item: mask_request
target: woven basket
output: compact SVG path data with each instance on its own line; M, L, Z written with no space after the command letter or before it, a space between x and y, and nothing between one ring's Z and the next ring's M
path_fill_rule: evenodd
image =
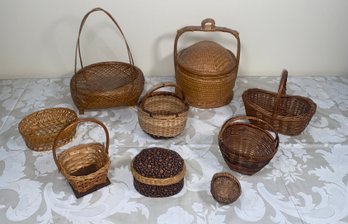
M241 187L239 182L238 179L229 173L225 172L221 172L214 174L214 175L211 181L211 192L214 199L219 202L223 204L229 204L237 200L241 194Z
M174 137L180 134L184 130L187 120L189 107L186 101L183 93L180 87L173 83L168 82L164 83L158 84L151 88L147 93L141 100L138 106L138 117L139 123L141 127L144 131L150 135L155 138L165 138ZM171 92L163 91L155 91L165 87L175 87L177 92L181 94L176 94Z
M54 142L53 149L53 157L58 169L68 181L69 183L76 192L81 193L86 192L98 185L105 183L108 179L107 178L108 171L110 164L110 160L108 154L109 138L109 134L107 129L103 123L95 119L89 118L80 119L71 124L61 131ZM57 142L64 133L65 131L81 122L92 122L101 126L105 130L106 141L105 145L98 143L81 144L70 148L62 152L57 156L56 152Z
M124 35L120 27L112 16L106 11L100 8L95 8L86 14L81 23L79 31L75 54L75 73L71 80L70 86L72 98L79 111L82 115L86 109L98 109L122 106L136 105L137 102L143 90L144 84L144 77L142 71L134 65L133 57ZM80 48L80 36L86 20L90 14L98 11L102 11L110 18L117 27L121 34L128 50L129 63L112 61L96 63L83 67ZM81 65L81 69L77 71L77 59L78 55Z
M74 111L67 108L50 108L35 112L25 117L19 122L18 127L19 131L23 138L28 148L35 151L43 151L52 150L54 140L58 134L64 127L77 120L77 115ZM59 147L69 142L75 134L76 129L73 128L66 132L61 137L57 144Z
M240 122L243 120L257 121L269 126L268 129L273 129L270 125L260 119L248 116L238 116L228 119L223 125L219 133L218 137L220 150L225 161L229 167L231 169L243 174L250 175L254 174L262 169L266 165L267 165L274 156L277 151L279 143L279 135L273 130L275 137L274 137L266 130L252 124Z
M219 107L227 104L233 99L233 89L237 75L239 65L240 53L240 41L238 32L224 27L215 26L215 21L212 19L206 19L202 21L201 26L187 26L177 31L174 46L174 60L176 79L177 84L181 87L189 104L195 107L202 108L210 108ZM192 45L189 47L182 50L178 53L178 38L186 32L194 32L192 31L213 32L220 32L232 34L237 39L237 51L236 56L230 51L224 48L220 45L211 41L201 41Z
M282 134L291 136L298 135L304 130L310 121L316 110L316 104L311 99L300 96L294 96L286 95L286 85L288 73L285 69L282 73L280 84L277 93L255 88L246 90L242 96L245 107L246 114L249 116L253 116L262 119L271 125L274 129L276 131ZM268 126L258 122L254 123L263 128L268 129Z

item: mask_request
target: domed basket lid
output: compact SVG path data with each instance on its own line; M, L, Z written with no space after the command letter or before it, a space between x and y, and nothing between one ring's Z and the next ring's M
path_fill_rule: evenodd
M179 52L177 60L178 65L182 68L192 73L199 75L213 75L226 74L232 71L238 64L236 58L232 52L223 47L219 44L215 42L211 41L201 41L194 44L189 47L184 49Z

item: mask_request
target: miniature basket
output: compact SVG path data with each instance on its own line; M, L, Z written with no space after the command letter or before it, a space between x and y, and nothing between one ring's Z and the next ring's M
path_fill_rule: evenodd
M157 84L147 92L147 93L141 100L138 106L138 117L139 123L141 127L144 131L150 135L155 138L167 138L174 137L178 135L184 130L187 120L189 107L182 92L181 88L174 83L167 82L165 83ZM175 87L178 94L166 91L155 91L165 87Z
M298 135L304 130L310 121L316 110L316 104L311 99L300 96L294 96L286 95L286 85L288 73L285 69L282 73L280 84L277 93L255 88L246 90L242 96L245 107L246 115L257 117L267 122L278 132L282 134L291 136ZM256 121L255 124L266 129L269 127Z
M248 116L239 116L228 119L223 125L219 133L218 138L220 150L225 161L229 167L231 169L243 174L250 175L254 174L259 171L271 161L277 151L279 143L279 136L268 123L257 118ZM266 130L252 124L240 122L244 120L255 121L263 123L268 126L268 129L274 131L275 137Z
M235 201L240 197L241 193L241 186L237 178L232 175L232 174L225 172L221 172L214 174L214 175L211 181L211 193L214 199L219 202L223 204L229 204Z
M96 186L106 183L108 180L107 176L110 164L110 160L108 155L109 139L109 134L107 129L103 123L93 118L87 118L83 119L80 119L71 124L61 131L54 142L53 149L53 157L58 169L68 181L74 190L79 193L87 192ZM106 141L105 145L98 143L81 144L70 148L62 152L57 156L56 152L57 142L64 133L65 131L81 122L92 122L101 126L105 130Z
M77 120L77 114L73 110L66 108L51 108L38 111L26 116L19 122L18 127L19 131L23 138L28 148L35 151L43 151L52 150L53 143L55 139L58 134L64 127ZM71 140L75 134L76 129L73 128L66 132L61 137L57 144L59 146L61 146L71 141Z
M200 108L213 108L222 106L227 104L233 99L233 89L238 71L240 56L240 41L238 32L228 28L215 26L215 21L209 18L202 21L200 26L187 26L177 31L174 46L174 55L175 75L177 84L181 87L189 104L192 106ZM208 32L221 32L231 34L237 41L236 57L231 51L212 41L208 41L206 40L198 42L182 50L178 54L178 41L180 36L187 32L195 32L193 31Z
M130 168L133 176L134 184L135 189L141 194L148 197L168 197L176 194L180 192L183 187L184 183L184 178L186 170L184 161L180 155L173 150L156 147L152 148L147 148L142 150L131 162Z
M70 86L72 98L79 111L82 115L86 109L98 109L122 106L136 105L137 102L143 90L144 84L144 77L142 71L134 65L133 57L124 35L120 27L112 16L106 11L100 8L95 8L85 15L81 23L79 31L75 54L75 73L70 82ZM82 61L80 47L80 36L87 17L92 13L98 11L102 11L110 18L117 27L121 34L128 50L129 63L113 61L95 63L84 67ZM79 55L81 69L77 71L77 55Z

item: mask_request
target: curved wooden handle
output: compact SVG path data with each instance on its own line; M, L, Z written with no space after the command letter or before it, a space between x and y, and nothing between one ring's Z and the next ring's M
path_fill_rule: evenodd
M281 97L286 95L286 86L288 74L288 72L285 68L282 72L282 74L280 82L278 89L277 95L275 101L273 112L273 116L277 115L280 107L281 101Z
M100 121L96 119L92 118L81 118L71 123L59 132L57 136L54 141L52 149L53 155L54 160L57 166L59 171L61 170L61 167L58 161L56 153L56 149L58 141L59 140L61 135L66 129L73 128L73 126L77 126L77 124L84 122L91 122L95 123L99 125L104 129L105 133L106 141L105 145L105 149L108 155L109 139L109 133L105 125Z
M220 32L229 33L233 35L236 38L237 42L237 51L236 53L237 67L236 71L238 72L239 63L240 59L240 40L238 31L237 31L224 27L215 26L215 20L211 18L206 18L208 19L204 19L201 23L201 26L188 26L178 30L175 38L174 47L174 64L176 69L177 62L178 50L177 51L178 40L180 36L186 32L192 32L196 31L207 32Z
M237 116L229 119L224 123L220 131L222 134L227 127L227 126L237 122L237 121L246 120L252 120L260 122L266 125L275 135L274 143L276 148L278 148L279 144L279 136L277 132L275 130L270 124L263 120L255 117L249 116ZM220 133L219 136L220 138Z
M122 30L116 21L110 13L105 10L101 8L94 8L85 15L81 22L79 30L78 37L76 45L75 54L75 68L74 70L76 75L77 69L77 59L78 55L79 57L81 68L83 68L83 64L81 55L80 44L80 36L85 23L90 14L100 11L105 13L112 21L116 26L120 32L124 41L126 45L127 50L130 64L134 66L134 62L133 57L128 44Z

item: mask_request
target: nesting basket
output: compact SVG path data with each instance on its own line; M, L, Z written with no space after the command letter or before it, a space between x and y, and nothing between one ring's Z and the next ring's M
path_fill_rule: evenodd
M231 169L240 173L248 175L252 175L259 171L271 161L277 151L279 143L279 136L268 123L257 118L246 116L238 116L231 118L224 123L219 133L218 138L220 150L225 161L229 167ZM275 137L270 133L268 131L250 123L246 123L241 121L257 121L262 123L274 132Z
M220 203L225 204L229 204L237 200L241 194L241 186L237 178L232 175L232 174L225 172L221 172L214 174L214 175L211 181L211 193L214 199Z
M110 13L100 8L95 8L85 15L81 23L79 31L75 54L75 73L70 82L70 86L72 98L79 111L82 115L86 109L98 109L122 106L136 105L137 102L143 90L144 84L144 77L142 71L134 65L133 57L125 37L120 27ZM90 14L98 11L104 12L113 22L119 30L124 41L127 49L129 59L129 63L113 61L101 62L89 65L84 67L82 61L80 46L80 36L84 25L87 19ZM81 69L77 71L77 57L79 57Z
M277 93L255 88L246 90L242 95L246 113L249 116L253 116L262 119L271 125L274 129L276 131L282 134L291 136L298 135L304 130L310 121L316 110L316 104L311 99L300 96L292 96L286 94L286 85L288 74L287 70L283 70L279 87ZM270 127L256 121L255 124L263 128L267 129Z
M177 31L174 46L174 55L175 75L177 84L181 87L189 104L192 106L200 108L213 108L222 106L227 104L233 99L233 89L237 75L240 57L240 44L239 33L236 31L228 28L215 26L215 21L209 18L202 21L201 26L187 26ZM193 31L210 32L221 32L231 34L237 40L236 55L233 54L230 50L226 49L216 42L206 40L198 42L178 52L178 40L184 33Z
M167 82L158 84L151 88L147 93L141 100L138 106L138 117L139 123L141 127L144 131L150 135L155 138L167 138L174 137L178 135L184 130L187 120L189 107L185 99L185 97L180 87L175 84L176 83ZM165 91L155 91L165 87L175 87L177 93L173 92Z
M68 181L72 188L77 198L81 197L98 189L111 183L107 177L110 164L110 160L108 155L109 139L109 134L105 125L101 122L92 118L86 118L84 119L80 119L74 122L61 131L54 142L53 149L53 157L58 169ZM98 143L90 143L77 145L63 151L57 157L56 147L57 149L57 143L62 135L71 128L82 122L92 122L99 125L104 129L106 140L105 145Z
M52 150L53 143L56 137L60 131L71 123L77 120L77 114L73 110L66 108L49 108L38 111L26 116L20 121L18 125L18 129L24 140L28 148L35 151L43 151ZM72 128L62 134L57 144L59 147L67 143L72 139L75 134L76 128Z

